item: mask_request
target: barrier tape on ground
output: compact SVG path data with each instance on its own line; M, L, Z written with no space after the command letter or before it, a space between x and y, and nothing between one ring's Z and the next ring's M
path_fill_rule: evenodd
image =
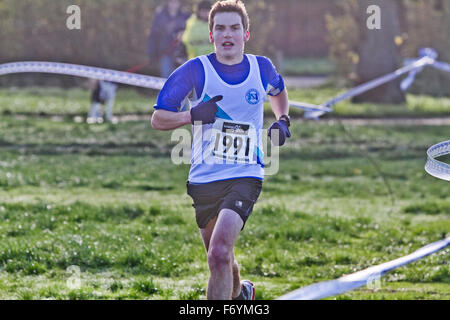
M18 73L47 73L69 75L96 79L136 86L153 89L161 90L164 84L167 79L158 77L137 74L109 69L72 64L53 62L25 61L2 64L0 64L0 76L3 75ZM304 110L308 112L330 112L333 110L326 107L313 105L311 104L293 101L289 101L290 106Z
M450 243L450 237L422 248L409 255L335 280L317 283L294 291L279 298L279 300L319 299L336 295L360 287L381 276L389 271L410 263L447 247ZM167 79L102 68L63 63L30 61L31 62L19 62L0 64L0 75L31 72L61 74L90 78L160 90ZM409 73L408 77L402 81L402 89L407 89L412 83L415 77L424 67L429 65L440 70L450 72L450 65L436 60L437 55L433 49L424 49L420 53L422 57L391 73L356 87L320 105L293 101L289 101L290 106L305 110L305 117L318 119L323 114L333 111L332 106L341 101L353 97L397 78L405 73ZM428 160L424 169L430 174L444 180L450 181L450 166L434 158L450 153L450 140L436 145L428 149Z
M443 180L450 181L450 164L445 163L435 159L441 156L450 154L450 140L443 142L439 143L431 147L427 151L427 161L425 166L425 170L431 175L435 177Z
M421 67L410 71L410 72L406 78L401 82L400 86L403 91L405 91L411 86L415 79L418 73L420 73L423 69L423 67ZM434 63L435 63L438 56L437 52L434 49L430 48L420 48L419 51L419 56L420 58L424 57L428 57L434 60L433 64ZM413 63L417 61L417 59L406 59L404 63L404 65L408 65Z
M447 72L450 72L450 64L438 61L437 61L431 66L439 70Z
M320 113L332 112L333 110L334 109L324 106L311 104L303 102L289 101L289 105L292 107L300 109L305 110L305 112L322 112Z
M326 102L324 105L329 107L334 105L341 101L354 97L381 85L396 79L400 76L404 74L423 67L434 63L434 59L427 56L416 61L393 72L368 82L360 85Z
M84 66L72 64L52 62L44 62L31 61L27 62L19 62L0 64L0 75L3 75L17 73L27 73L31 72L36 73L48 73L69 75L96 79L136 86L160 90L163 86L166 80L167 79L162 78L137 74L102 68Z
M428 56L425 56L393 72L363 84L351 89L344 93L337 96L322 104L321 106L328 108L332 110L332 107L337 104L337 103L361 94L381 85L394 80L404 74L414 72L414 74L420 69L427 65L431 65L436 62L434 59ZM305 113L305 118L317 119L326 112L320 111L316 111L314 112Z
M359 95L376 87L396 79L407 72L408 76L401 82L401 88L405 91L410 87L418 73L423 70L424 67L429 66L442 71L450 72L450 64L442 62L436 60L438 56L437 52L431 48L421 48L419 51L419 59L409 59L405 61L405 66L393 72L358 86L344 93L339 95L324 103L320 107L329 108L332 112L332 107L339 102L353 97ZM305 118L313 119L317 119L325 113L325 111L311 111L305 113ZM313 107L316 105L311 105L309 106Z
M37 73L45 73L62 74L90 78L160 90L163 86L166 80L163 78L113 70L109 69L54 62L26 61L0 64L0 76L5 74L36 72ZM289 101L290 106L301 109L305 111L305 118L317 119L324 114L333 111L332 107L339 102L351 98L397 78L405 73L409 73L408 77L402 81L401 87L405 90L411 85L417 75L425 66L430 65L440 70L450 72L450 65L442 62L436 61L437 55L436 51L430 48L421 48L419 51L419 59L415 60L411 59L407 61L407 65L391 73L358 86L320 105L294 101Z
M296 290L280 297L276 300L312 300L325 298L340 294L347 291L355 289L362 286L367 285L377 280L386 273L392 270L408 264L439 251L450 245L450 236L448 238L432 243L420 249L409 255L375 266L366 269L340 278L336 280L321 282L302 288Z

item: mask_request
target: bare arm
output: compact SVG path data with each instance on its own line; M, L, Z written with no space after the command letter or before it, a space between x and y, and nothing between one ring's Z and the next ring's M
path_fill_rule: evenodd
M178 128L183 126L187 124L191 124L191 118L190 111L180 112L173 112L165 110L159 109L154 112L151 119L151 124L153 129L160 130L170 130Z
M274 113L277 120L278 120L281 115L288 115L289 111L289 106L287 90L285 88L281 93L276 96L269 96L269 99L272 110Z

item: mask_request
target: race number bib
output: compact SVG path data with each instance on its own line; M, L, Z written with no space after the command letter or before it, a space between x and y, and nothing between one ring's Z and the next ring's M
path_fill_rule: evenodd
M256 131L254 127L251 123L241 122L229 120L217 119L213 126L211 138L212 154L215 158L226 160L227 163L238 163L253 164L257 163L253 159L253 155L257 139Z

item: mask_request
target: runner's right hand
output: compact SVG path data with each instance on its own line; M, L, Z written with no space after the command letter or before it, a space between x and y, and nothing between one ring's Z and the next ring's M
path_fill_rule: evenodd
M191 123L200 121L204 124L209 124L215 122L216 114L218 109L217 102L223 99L223 95L219 95L214 97L208 101L202 102L190 110L191 118Z

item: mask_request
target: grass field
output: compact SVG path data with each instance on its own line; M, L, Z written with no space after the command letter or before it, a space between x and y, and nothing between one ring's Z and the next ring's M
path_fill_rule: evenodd
M17 88L0 88L0 114L7 115L15 114L64 115L69 117L86 115L90 106L90 91L79 89L63 90L56 88L40 88L32 87L27 89ZM435 98L427 96L407 95L406 105L352 104L348 101L344 101L335 106L334 117L363 117L367 118L386 117L427 117L446 116L450 115L450 98L446 97ZM137 94L135 90L121 88L118 92L114 110L116 114L151 114L156 100L156 95L144 96ZM316 104L322 104L337 95L347 90L327 87L313 89L289 89L289 98L292 100ZM294 116L301 116L303 111L292 108L290 113ZM267 116L271 114L270 106L266 103L265 109Z
M318 58L284 58L282 69L282 75L326 75L334 73L336 68L333 62L328 59Z
M42 89L14 90L0 89L0 299L204 299L208 272L205 254L185 185L189 166L171 164L170 153L175 143L170 140L171 133L154 131L147 121L94 125L75 123L70 117L57 120L32 116L38 113L86 114L89 95L77 90ZM339 124L325 121L313 122L295 121L292 127L292 139L281 149L280 172L266 178L260 198L236 245L236 256L241 266L242 277L256 283L256 299L273 299L296 288L324 280L328 280L403 256L427 244L450 235L450 184L425 174L426 149L433 144L449 139L449 126L370 125L345 127L357 141L351 141ZM450 253L448 249L389 273L377 288L363 287L331 299L450 299ZM449 99L409 96L408 101L416 102L401 107L413 116L449 114ZM151 112L154 100L126 91L118 99L117 112ZM292 92L294 98L328 97L331 89ZM391 195L380 174L366 158L366 152L377 162L392 191ZM375 115L387 106L368 105ZM354 110L350 104L344 104L341 110ZM14 112L31 113L18 116ZM266 129L271 119L266 119Z

